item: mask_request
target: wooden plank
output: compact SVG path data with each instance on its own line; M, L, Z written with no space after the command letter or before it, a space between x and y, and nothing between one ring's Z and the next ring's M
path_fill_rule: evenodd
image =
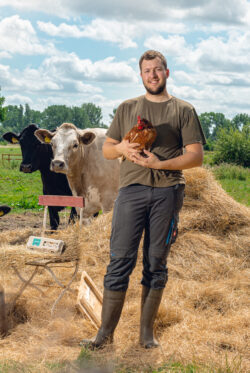
M97 287L87 273L83 271L81 278L76 306L82 313L88 317L88 318L97 329L101 327L101 315L103 298Z
M84 199L83 197L71 196L67 196L49 195L40 195L39 198L39 203L40 205L49 206L63 206L63 207L67 206L74 207L78 207L83 208L84 206Z

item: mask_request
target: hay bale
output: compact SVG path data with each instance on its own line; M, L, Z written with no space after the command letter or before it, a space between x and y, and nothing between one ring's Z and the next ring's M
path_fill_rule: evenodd
M250 218L250 210L245 206L237 202L225 192L218 182L215 179L212 172L204 168L194 168L196 169L185 170L184 173L186 180L185 196L183 209L181 213L181 224L180 228L186 231L189 230L202 231L210 234L223 236L233 231L247 227L249 228Z

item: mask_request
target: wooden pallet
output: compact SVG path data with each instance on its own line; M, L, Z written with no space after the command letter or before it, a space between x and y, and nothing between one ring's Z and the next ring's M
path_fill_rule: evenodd
M87 273L84 270L81 277L76 307L86 316L96 328L99 329L101 325L101 316L103 297L94 283Z

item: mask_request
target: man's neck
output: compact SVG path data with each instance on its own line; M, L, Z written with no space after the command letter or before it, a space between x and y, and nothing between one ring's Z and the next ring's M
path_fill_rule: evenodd
M148 92L146 92L145 97L148 100L154 102L164 102L169 100L173 97L165 90L161 93L156 95L153 95Z

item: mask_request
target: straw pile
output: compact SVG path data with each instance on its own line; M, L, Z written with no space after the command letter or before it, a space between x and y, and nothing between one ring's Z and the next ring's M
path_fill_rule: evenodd
M201 168L185 171L187 184L184 206L180 215L179 236L172 248L168 261L169 279L156 322L156 332L162 348L146 351L138 346L140 287L142 266L141 249L138 258L137 265L130 279L130 284L121 319L116 331L114 346L106 348L102 351L92 353L97 362L111 361L113 365L136 367L136 372L143 371L150 366L160 366L169 361L179 361L185 364L195 361L212 369L229 369L233 372L246 372L250 369L248 357L249 309L248 285L249 281L248 263L250 222L250 214L249 209L236 202L224 192L208 170ZM41 295L36 289L28 287L19 299L13 312L9 317L10 331L8 336L0 341L0 359L12 359L26 363L31 362L73 360L77 358L80 351L78 344L82 338L94 336L95 331L91 323L76 311L75 305L81 272L80 270L72 287L74 294L68 292L58 304L54 316L50 316L50 308L61 290L52 280L48 273L40 270L33 283L43 288L46 296ZM75 255L79 260L81 269L87 272L101 291L103 290L103 279L109 259L109 241L112 212L99 217L89 225L82 228L72 227L56 233L53 238L63 239L67 245L68 255ZM0 281L5 288L7 307L21 283L11 270L11 264L15 264L27 279L32 270L23 264L29 255L21 244L11 245L0 237L3 245L0 249ZM68 262L67 266L56 268L55 272L64 283L68 283L73 270ZM28 237L28 232L18 232L19 236Z

